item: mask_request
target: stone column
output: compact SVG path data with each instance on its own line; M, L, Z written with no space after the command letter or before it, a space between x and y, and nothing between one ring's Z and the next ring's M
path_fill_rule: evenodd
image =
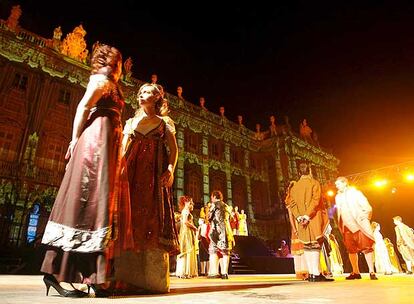
M209 172L208 151L208 136L204 135L203 134L202 143L202 147L203 163L202 167L203 179L203 202L205 203L209 201L210 201L209 177Z
M233 205L232 196L232 187L231 176L232 178L231 169L230 149L230 145L229 143L225 143L225 152L224 150L225 158L225 164L226 170L225 168L227 187L227 203L232 206Z
M176 186L175 190L177 198L183 195L184 195L184 165L185 161L184 154L185 150L184 145L184 130L181 126L177 128L177 133L176 135L179 154L176 169L176 182L175 186Z

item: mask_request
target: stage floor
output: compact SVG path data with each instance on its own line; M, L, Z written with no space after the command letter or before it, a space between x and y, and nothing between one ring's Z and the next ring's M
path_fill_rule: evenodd
M50 303L135 303L167 303L171 304L200 303L212 304L219 303L229 304L290 303L345 303L349 304L372 303L414 303L414 275L396 274L390 276L378 275L379 281L371 281L367 274L363 274L362 280L348 281L344 279L345 275L335 277L335 282L312 283L296 280L293 275L230 275L229 280L199 278L191 279L179 279L171 276L171 293L164 295L140 295L124 297L102 298L94 298L92 294L88 298L72 299L60 297L52 287L49 296L45 297L45 288L41 276L9 275L0 275L0 303L21 304Z

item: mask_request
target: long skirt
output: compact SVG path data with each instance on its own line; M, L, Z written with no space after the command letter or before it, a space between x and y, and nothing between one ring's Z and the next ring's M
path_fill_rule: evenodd
M113 233L112 228L115 193L115 182L120 163L119 158L121 134L121 126L119 122L119 117L112 113L104 114L97 112L89 120L75 147L56 198L43 238L42 243L48 246L41 269L45 273L54 274L59 281L78 283L86 283L101 284L106 282L107 276L107 268L105 252Z

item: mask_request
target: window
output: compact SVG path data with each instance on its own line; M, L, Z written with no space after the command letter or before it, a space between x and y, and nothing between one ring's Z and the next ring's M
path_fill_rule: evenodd
M189 131L186 134L185 143L186 141L186 150L197 154L199 153L200 142L199 135L196 133Z
M64 89L60 89L59 93L59 97L58 101L67 105L71 104L70 103L71 95L70 91Z
M26 75L21 75L23 74L16 73L12 84L13 87L19 89L17 90L26 91L27 88L28 78Z
M258 166L255 155L253 154L254 153L250 154L250 167L253 169L257 170L258 168Z
M17 130L9 127L4 126L0 126L3 128L0 132L0 159L6 161L13 161L16 154L17 147L18 141Z
M195 177L189 180L188 181L188 195L192 197L194 202L197 203L201 203L201 188L202 184L201 184L199 179Z
M217 143L213 143L212 146L212 155L216 157L220 156L219 155L218 143L217 145Z
M209 153L212 159L213 158L219 160L221 160L223 156L223 144L219 141L215 139L210 139L209 149Z
M67 146L64 142L56 138L47 138L42 150L42 154L39 160L39 166L45 169L52 170L63 171L65 167L64 155L66 151L63 148Z
M236 165L241 166L243 166L243 154L241 150L235 147L232 147L231 152L231 162Z

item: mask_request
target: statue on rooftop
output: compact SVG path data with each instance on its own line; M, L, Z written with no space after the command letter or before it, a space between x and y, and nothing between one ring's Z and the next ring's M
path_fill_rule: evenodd
M61 26L59 26L55 28L53 34L53 39L55 40L59 40L60 42L63 32L62 34Z
M53 49L60 52L62 43L61 39L63 32L62 34L61 26L59 26L55 28L53 32L53 38L51 42L51 45Z
M312 137L312 130L307 123L307 121L308 120L304 119L303 120L300 124L300 134L301 138L310 143L312 143L313 142Z
M277 132L276 119L274 115L271 115L270 117L270 121L269 132L271 137L277 135Z
M131 69L133 65L132 58L130 57L128 57L123 64L125 73L124 74L124 80L126 81L130 81L132 74L132 73Z
M261 133L261 126L258 122L256 125L256 132L254 136L254 139L257 140L262 140L264 139L264 135L262 131Z
M241 115L239 115L237 116L239 128L238 129L241 134L244 134L245 132L245 127L243 123L243 116Z
M221 123L224 127L227 123L227 118L225 116L225 108L226 107L222 106L219 108L219 112L221 117Z
M205 106L205 99L204 97L200 97L199 100L200 108L201 106L202 110L207 110L207 108Z
M86 63L86 61L88 54L87 45L84 37L86 36L86 32L81 24L74 29L72 33L69 33L63 41L61 53L76 60Z
M183 89L181 86L178 86L176 91L177 93L177 97L180 99L185 99L182 97Z
M14 32L18 27L19 25L19 19L22 14L22 9L21 11L20 5L16 5L12 7L10 15L6 21L6 24L9 29Z
M151 79L150 83L152 84L156 84L158 80L158 78L157 74L153 74L151 75Z

